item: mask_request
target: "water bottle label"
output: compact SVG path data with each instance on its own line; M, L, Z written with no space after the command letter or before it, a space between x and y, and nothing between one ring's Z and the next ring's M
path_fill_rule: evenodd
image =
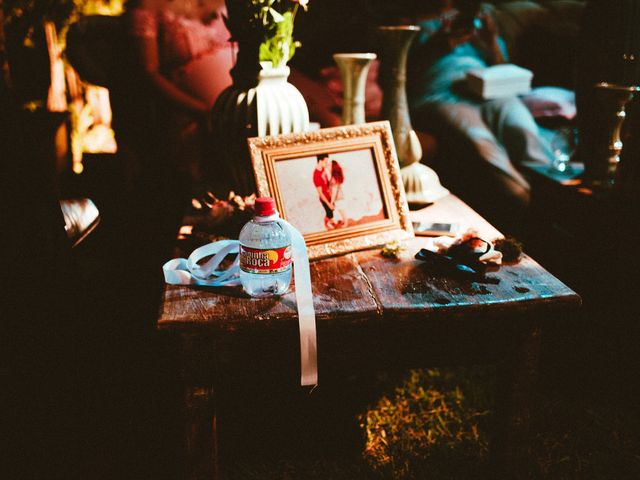
M240 266L241 270L248 273L261 274L268 274L281 273L290 269L292 264L292 250L291 246L273 249L256 249L240 245Z

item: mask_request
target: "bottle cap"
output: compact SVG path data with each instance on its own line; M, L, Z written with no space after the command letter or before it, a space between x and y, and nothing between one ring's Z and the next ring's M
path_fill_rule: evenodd
M267 197L259 197L261 198L256 198L255 203L255 215L258 216L265 217L273 215L276 213L275 202L273 198Z

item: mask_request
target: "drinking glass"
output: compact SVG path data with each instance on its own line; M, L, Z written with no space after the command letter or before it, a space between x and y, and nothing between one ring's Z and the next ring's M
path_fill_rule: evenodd
M569 174L573 173L573 169L570 163L571 158L577 146L577 128L573 127L562 127L556 132L551 141L551 146L553 154L553 159L550 168L551 172L562 174Z

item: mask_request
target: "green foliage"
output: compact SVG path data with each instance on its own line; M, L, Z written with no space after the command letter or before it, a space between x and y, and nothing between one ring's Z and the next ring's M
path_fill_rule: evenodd
M359 419L366 435L365 459L372 469L387 478L467 478L485 458L488 450L488 438L484 424L489 411L485 408L479 408L467 400L453 373L440 370L413 370L409 378L396 390L393 398L383 397Z
M300 46L300 42L294 41L293 38L294 16L292 12L285 12L281 17L280 21L272 25L270 29L270 35L261 43L259 51L259 61L270 61L275 66L283 64L287 62L293 57L296 48Z
M269 61L275 66L282 65L292 58L300 43L294 40L293 35L295 18L300 4L306 9L306 3L293 0L252 0L248 1L236 0L227 0L227 7L229 16L226 20L227 26L232 35L232 39L242 44L252 44L259 45L258 53L260 62Z
M494 371L486 368L416 370L395 390L394 395L383 397L359 419L365 437L364 459L373 471L385 479L416 479L427 480L444 479L493 478L481 473L487 466L488 439L491 425L489 410L493 402ZM521 466L528 478L563 480L583 479L598 480L640 478L640 423L637 410L603 401L595 404L591 399L554 398L540 395L533 402L530 450L527 462Z
M265 445L248 454L240 447L235 461L224 461L225 477L230 480L313 479L332 480L362 480L371 478L437 480L493 480L497 478L488 470L487 441L491 427L491 416L488 412L494 402L495 369L490 367L416 370L403 380L394 370L377 376L374 384L356 382L357 387L339 393L349 397L380 398L359 418L363 442L349 435L334 434L336 429L342 431L344 415L335 415L335 407L324 410L302 408L303 418L309 418L306 412L322 415L320 419L305 426L307 437L299 435L297 426L280 428L280 420L290 415L292 406L277 400L265 407L252 409L253 417L243 409L234 420L235 436L243 439L240 445L245 445L248 437ZM532 400L530 453L521 466L522 478L564 480L635 480L640 478L640 406L627 400L621 401L610 393L564 395L547 391ZM261 433L249 427L272 416L273 405L284 403L274 423ZM329 432L330 449L325 448L324 432ZM380 391L391 392L381 399ZM310 449L309 438L315 439Z

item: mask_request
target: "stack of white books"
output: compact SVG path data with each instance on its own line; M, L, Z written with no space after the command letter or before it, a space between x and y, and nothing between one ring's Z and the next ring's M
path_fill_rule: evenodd
M520 95L528 93L531 89L531 82L534 74L531 71L512 64L502 64L480 69L472 70L468 72L466 78L468 87L471 92L484 99L493 99Z

